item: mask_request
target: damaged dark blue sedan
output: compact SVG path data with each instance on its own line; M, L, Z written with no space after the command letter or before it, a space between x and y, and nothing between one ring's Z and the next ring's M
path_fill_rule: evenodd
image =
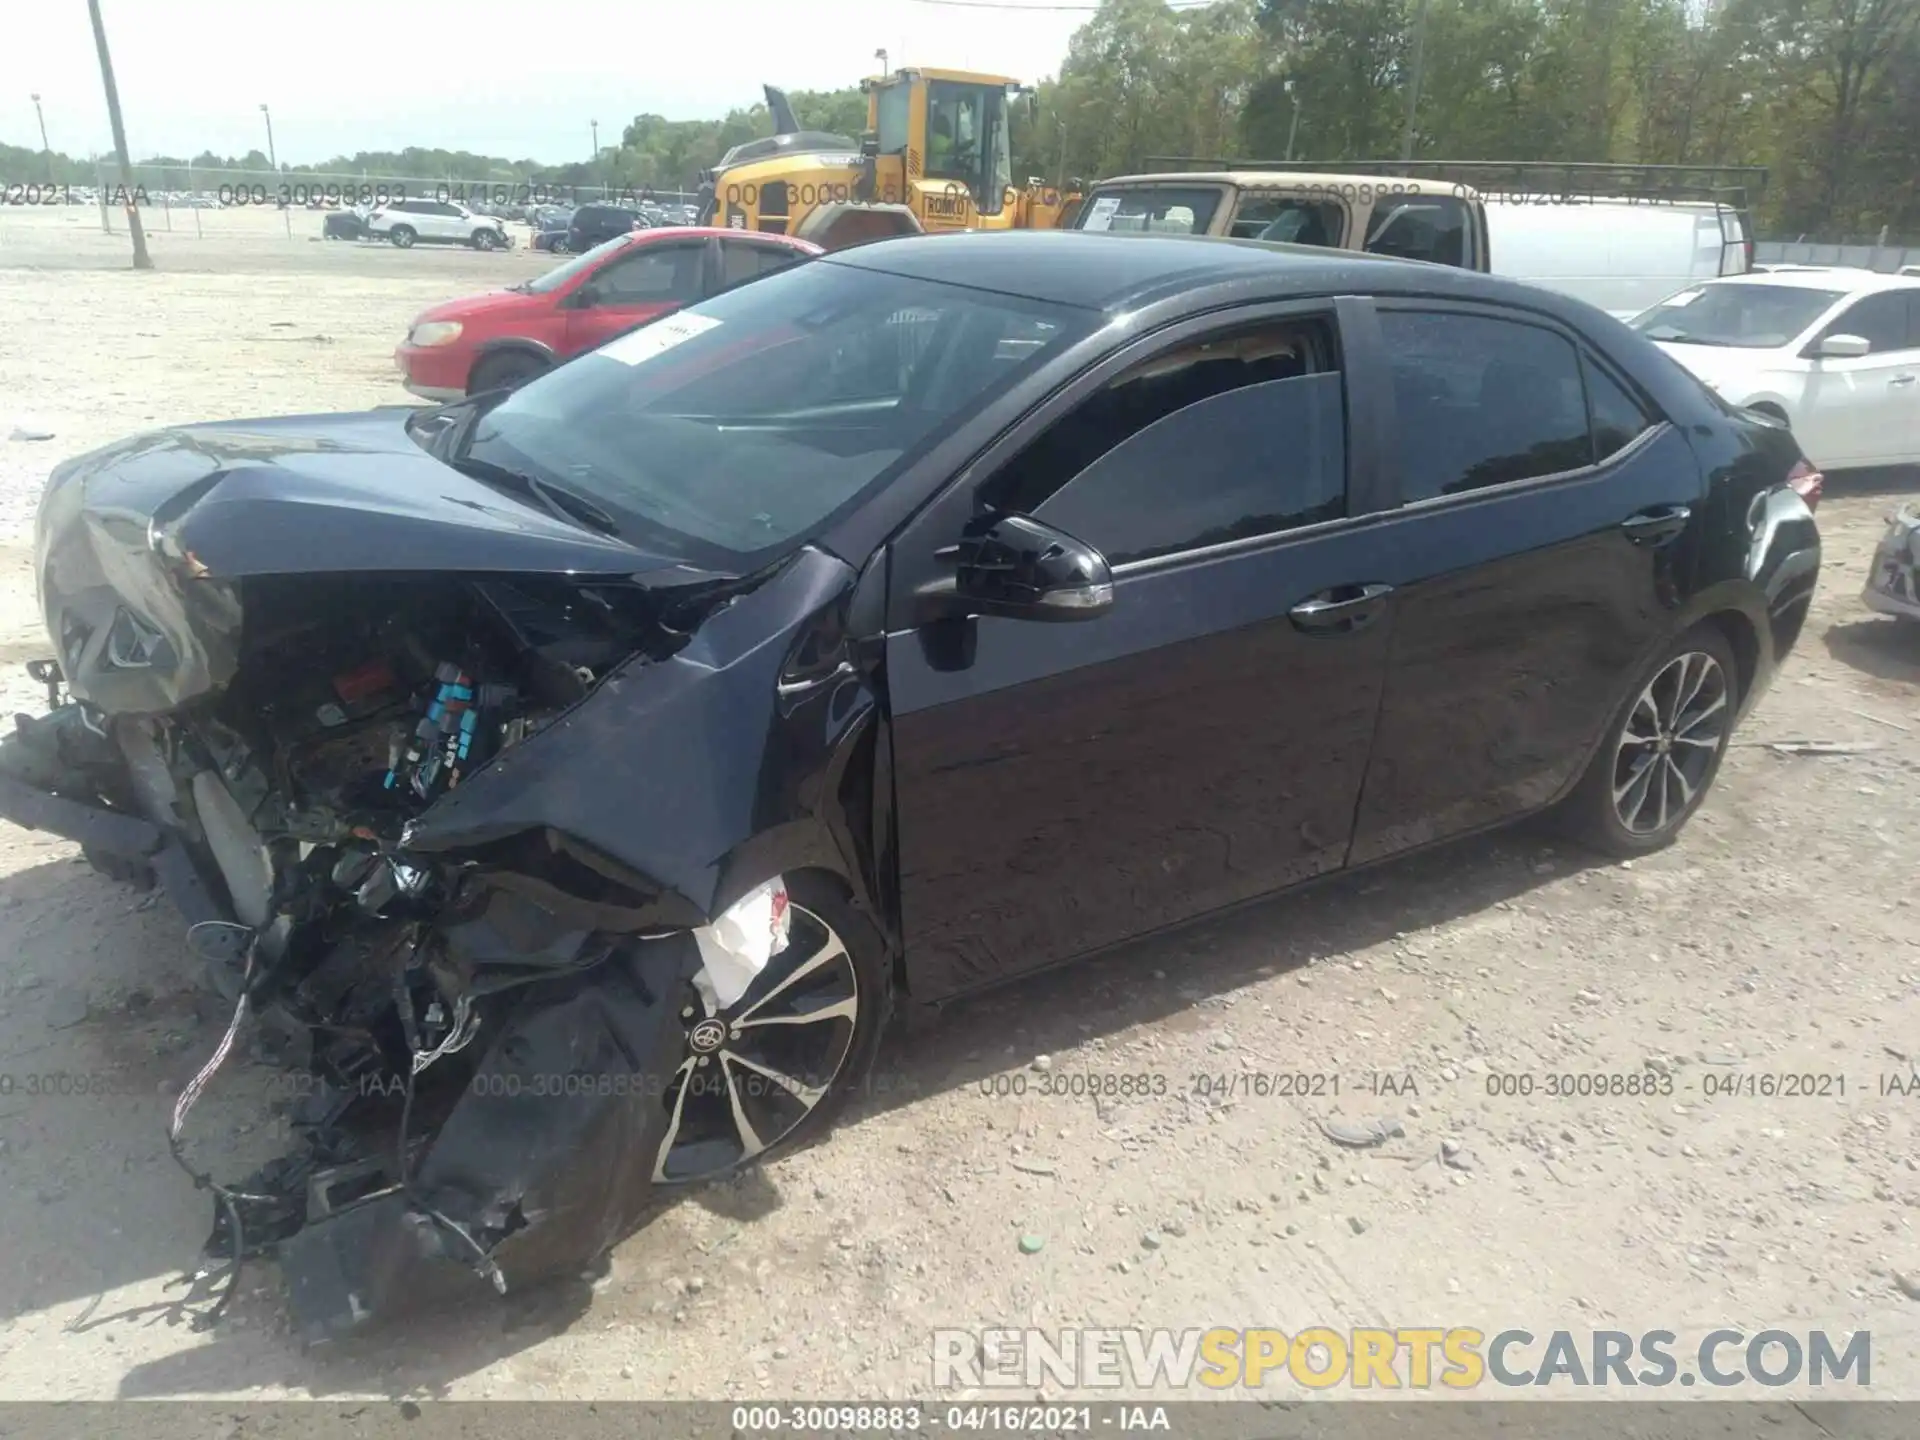
M655 1188L719 1175L820 1129L867 1070L895 1000L934 1002L1353 866L1548 809L1611 854L1668 843L1707 794L1734 727L1797 639L1818 574L1819 540L1785 428L1729 409L1636 334L1576 301L1455 269L1195 238L1016 232L879 242L775 274L628 334L520 389L439 408L175 427L65 462L39 513L37 575L53 658L35 665L50 702L0 746L0 815L73 838L106 871L172 893L215 980L309 1076L294 1150L248 1179L222 1182L209 1262L276 1248L306 1328L330 1334L441 1286L512 1285L587 1263L633 1225Z

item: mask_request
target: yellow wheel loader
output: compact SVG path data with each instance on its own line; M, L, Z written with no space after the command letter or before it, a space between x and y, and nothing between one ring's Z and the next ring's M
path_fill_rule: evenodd
M802 129L784 92L764 87L776 134L735 146L701 180L701 223L797 236L830 249L892 235L977 229L1056 228L1077 197L1077 192L1030 178L1017 187L1012 180L1010 133L1014 105L1031 102L1031 91L1004 77L958 71L907 68L861 82L868 99L867 133L858 139Z

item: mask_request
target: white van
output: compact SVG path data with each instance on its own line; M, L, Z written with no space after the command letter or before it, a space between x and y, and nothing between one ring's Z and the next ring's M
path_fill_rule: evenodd
M1730 205L1706 202L1598 198L1581 200L1506 198L1484 193L1491 271L1574 296L1625 319L1687 286L1718 277L1747 273L1751 265L1752 246L1744 215Z

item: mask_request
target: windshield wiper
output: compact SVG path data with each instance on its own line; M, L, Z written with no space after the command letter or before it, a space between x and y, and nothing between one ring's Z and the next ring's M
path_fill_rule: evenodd
M557 517L603 534L617 535L620 528L612 515L590 499L553 482L467 455L461 455L445 460L452 467L478 480L536 500Z

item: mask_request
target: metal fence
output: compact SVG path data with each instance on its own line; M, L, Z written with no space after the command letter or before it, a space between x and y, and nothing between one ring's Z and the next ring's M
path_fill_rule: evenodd
M573 208L586 203L668 207L697 205L699 198L694 192L629 185L611 180L601 184L562 183L538 177L475 179L394 174L210 169L191 166L136 165L127 173L111 162L101 162L91 184L55 184L0 176L0 205L88 205L97 207L104 230L124 227L120 214L129 204L139 206L147 227L203 234L202 213L241 210L285 211L290 236L292 211L376 204L403 198L435 199L466 205L478 212L525 220L541 207Z
M1757 241L1754 248L1755 264L1797 264L1854 267L1892 274L1901 272L1906 266L1920 267L1920 246L1887 245L1875 243L1848 244L1789 241Z

